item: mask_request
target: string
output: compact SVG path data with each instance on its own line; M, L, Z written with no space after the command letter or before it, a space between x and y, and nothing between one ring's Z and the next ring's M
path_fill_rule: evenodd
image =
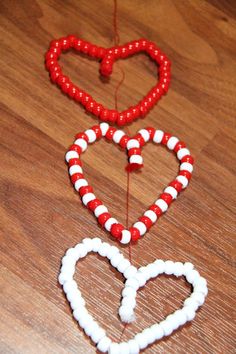
M117 24L118 16L118 5L117 0L114 0L113 24L114 38L114 46L120 45L119 44L120 38L118 28L118 22ZM126 198L126 229L130 228L129 227L129 212L130 192L130 172L126 169L127 177ZM125 79L125 73L123 69L119 66L118 66L121 73L121 78L118 83L115 89L114 96L115 105L115 109L118 110L118 92ZM130 263L132 263L131 242L129 244L129 257ZM123 330L122 330L119 341L121 341L127 326L127 324L124 324ZM127 131L130 136L129 130L127 127Z

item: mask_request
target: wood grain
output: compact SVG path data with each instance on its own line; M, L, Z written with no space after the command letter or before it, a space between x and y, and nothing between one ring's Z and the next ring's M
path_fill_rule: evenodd
M99 228L93 216L82 206L69 181L64 155L75 134L93 125L96 121L52 84L44 67L44 55L50 40L71 33L102 46L112 46L113 2L108 0L92 1L33 0L15 1L1 1L0 23L2 36L0 61L1 85L1 292L1 353L96 353L95 349L72 319L69 307L57 282L60 261L66 249L87 236L98 236L107 241L110 236ZM171 0L119 1L119 28L121 43L141 37L146 37L156 42L172 61L172 82L169 92L144 120L137 121L128 128L133 135L140 127L150 126L171 132L187 142L196 160L195 169L190 186L143 239L131 249L133 262L138 267L159 258L193 262L209 283L209 294L205 305L197 314L196 319L168 338L149 347L145 353L235 353L234 321L235 317L235 225L234 221L235 179L236 42L236 1ZM156 80L156 68L146 55L138 55L115 65L110 82L106 84L99 79L99 63L69 52L61 59L65 72L98 100L110 107L114 106L114 90L121 76L119 65L126 72L126 79L119 92L119 108L123 109L138 101ZM106 262L95 256L89 256L79 264L76 277L92 313L115 341L119 339L123 328L117 316L117 312L123 280ZM127 162L126 155L111 144L101 141L88 150L83 158L85 171L98 196L106 203L114 216L125 223L126 174L124 168ZM130 224L140 215L177 172L177 162L166 150L149 144L143 151L144 165L143 172L131 175L131 199ZM123 336L124 341L145 327L158 321L179 306L190 291L183 281L161 276L139 292L136 322L128 327ZM122 250L128 257L128 248Z

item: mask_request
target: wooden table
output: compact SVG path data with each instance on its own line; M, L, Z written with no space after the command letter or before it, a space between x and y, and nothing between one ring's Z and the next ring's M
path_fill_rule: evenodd
M32 1L6 1L1 3L1 31L2 35L0 63L1 79L1 271L1 353L96 353L95 349L72 318L68 304L57 281L61 258L67 249L86 237L98 236L112 244L117 244L98 226L94 217L81 204L69 181L64 156L76 133L97 124L96 119L85 113L84 109L66 96L50 81L44 66L44 54L51 39L73 33L101 46L113 46L113 2L108 0L94 1ZM209 293L206 303L197 314L195 320L170 336L148 348L145 353L235 353L233 320L235 307L233 266L235 253L233 204L235 200L235 146L236 72L236 1L171 0L153 1L130 1L119 1L118 16L121 43L144 36L157 43L172 61L172 79L170 91L145 118L128 127L132 135L142 127L149 126L172 132L188 144L196 160L193 177L189 187L142 240L131 248L133 265L140 266L159 258L193 262L196 267L208 281ZM120 67L125 71L125 81L119 91L119 109L124 109L138 101L156 81L156 67L147 56L141 54L116 64L109 84L99 79L99 63L69 52L61 59L65 72L105 106L114 107L114 90L121 76ZM79 264L76 278L92 313L114 340L119 340L123 327L117 314L124 279L111 268L107 262L96 256L89 256ZM88 150L83 158L85 171L98 196L107 204L113 216L125 224L126 204L126 154L112 144L102 141ZM178 166L174 156L163 149L150 144L143 150L144 167L141 173L131 174L130 224L155 200L156 196L176 174ZM179 306L190 291L183 279L160 277L140 291L137 302L136 322L126 328L122 340L126 340L139 331L161 319ZM122 252L128 257L128 248L123 247Z

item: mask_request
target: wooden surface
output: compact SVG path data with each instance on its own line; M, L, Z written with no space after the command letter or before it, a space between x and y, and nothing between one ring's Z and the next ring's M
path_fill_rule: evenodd
M1 1L1 53L0 57L1 87L1 286L1 353L96 353L95 349L72 318L68 304L57 281L61 258L66 250L87 236L109 240L109 235L99 228L94 217L81 204L69 181L64 156L76 133L94 125L97 121L85 113L81 107L62 93L56 86L51 84L44 66L44 54L51 39L72 33L102 46L111 46L113 38L112 25L113 1L54 1L12 1ZM172 82L169 92L144 120L139 120L128 128L133 135L140 127L150 126L172 132L187 143L196 160L193 178L189 187L144 238L132 248L133 263L138 267L159 258L192 262L208 281L209 293L206 303L197 314L195 320L172 335L148 348L145 353L234 353L235 284L234 280L235 232L234 217L235 187L234 172L235 168L236 50L236 5L234 0L148 1L130 1L119 1L119 27L121 43L142 37L155 41L172 60ZM119 92L119 108L123 109L138 101L156 81L156 66L143 54L115 64L111 81L105 85L99 78L99 64L71 52L61 59L65 72L97 99L110 107L114 107L114 89L121 76L119 65L126 72L126 79ZM79 263L76 278L88 303L88 308L113 339L119 340L123 327L116 315L124 280L104 260L95 256L90 256ZM88 150L83 157L85 171L98 196L107 204L113 215L124 223L125 219L126 174L124 168L127 162L126 154L111 144L101 141ZM176 174L178 165L173 155L150 144L143 150L144 165L143 172L131 175L131 199L130 224L152 203L163 188ZM160 277L139 291L136 322L128 327L123 335L123 341L178 308L190 290L183 280ZM123 253L128 257L128 248L124 248Z

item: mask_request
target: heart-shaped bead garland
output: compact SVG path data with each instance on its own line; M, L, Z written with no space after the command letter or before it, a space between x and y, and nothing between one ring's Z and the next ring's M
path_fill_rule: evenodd
M116 123L121 126L130 123L141 116L146 115L149 111L168 90L170 81L170 62L167 58L154 43L144 39L136 40L122 45L109 48L102 48L71 35L51 42L50 47L46 55L46 67L51 75L51 80L59 86L63 92L67 94L76 101L82 104L86 110L98 117L102 120ZM126 58L140 52L145 52L159 65L159 81L139 103L121 112L104 107L96 101L87 93L73 83L68 77L64 75L58 61L61 52L69 50L70 48L96 59L101 60L100 70L102 75L109 76L112 72L112 68L115 61L121 58Z
M141 129L135 137L130 138L122 131L110 126L106 123L101 124L76 135L76 139L74 143L69 149L66 155L66 160L69 165L69 171L70 177L76 191L78 191L82 199L83 204L94 213L99 223L119 241L124 244L135 241L145 234L147 231L168 208L171 202L177 198L179 192L183 189L187 187L193 170L193 159L184 143L167 133L151 128ZM179 175L164 190L164 191L156 201L132 227L128 230L109 214L107 209L103 204L93 193L93 188L89 186L87 181L84 177L81 165L80 154L86 150L89 144L93 143L102 137L112 141L128 151L130 169L142 166L143 160L141 154L141 147L150 140L157 144L159 143L165 145L176 153L177 157L181 162Z
M138 353L149 345L165 336L169 335L178 328L194 318L197 310L204 302L208 292L206 280L196 271L191 263L185 263L169 261L165 261L158 259L156 261L138 269L130 264L129 260L125 259L123 255L119 252L118 248L102 241L98 238L91 239L86 237L83 241L67 251L62 260L62 265L59 276L59 283L61 284L73 311L73 316L78 322L80 326L96 345L98 350L104 353L115 354L134 354ZM127 342L113 343L106 333L88 312L85 305L85 302L77 285L73 278L75 271L76 262L80 259L85 257L89 252L97 253L101 256L108 259L113 267L123 274L126 280L122 294L121 304L118 312L120 317L123 322L129 323L134 320L134 312L136 305L136 301L137 291L142 287L150 280L162 274L172 275L176 277L184 276L189 284L193 287L192 294L185 300L182 308L167 316L164 320L149 327L134 336L135 337Z

